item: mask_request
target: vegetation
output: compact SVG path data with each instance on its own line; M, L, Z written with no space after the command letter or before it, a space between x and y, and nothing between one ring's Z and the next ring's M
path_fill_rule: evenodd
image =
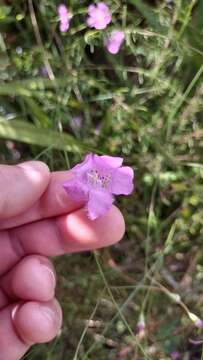
M153 1L131 0L127 1L111 0L107 1L113 15L113 22L104 30L89 29L85 23L88 1L69 1L68 6L73 15L67 33L59 32L57 9L59 2L50 0L32 1L6 1L0 4L0 163L10 163L33 158L45 161L52 170L68 169L90 151L100 154L119 155L125 158L125 162L134 168L136 173L136 190L132 196L120 199L118 205L124 214L127 226L125 239L115 246L95 253L74 254L55 260L59 276L58 296L62 303L64 312L64 325L60 336L51 344L34 347L24 358L42 360L143 360L164 360L176 358L194 360L203 359L202 342L202 329L197 327L196 320L203 318L203 253L202 249L203 201L203 129L202 125L203 109L203 2L199 0L161 0ZM103 44L111 29L122 29L125 33L125 42L117 55L109 54Z

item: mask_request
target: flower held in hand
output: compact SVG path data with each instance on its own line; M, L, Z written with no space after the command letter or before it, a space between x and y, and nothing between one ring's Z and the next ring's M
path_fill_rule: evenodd
M87 19L87 25L92 28L99 29L97 30L105 29L109 23L110 23L112 18L108 6L103 2L99 2L98 4L94 5L93 4L88 7L88 13L89 17Z
M134 174L132 168L126 166L122 166L123 159L119 157L103 156L99 156L95 154L89 154L82 163L75 166L71 171L74 177L62 185L68 194L77 201L84 201L86 204L88 215L91 220L94 220L100 216L104 215L110 208L114 200L114 195L129 195L133 190L133 182Z

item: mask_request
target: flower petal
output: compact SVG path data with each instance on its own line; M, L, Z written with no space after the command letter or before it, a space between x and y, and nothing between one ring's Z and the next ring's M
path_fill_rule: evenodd
M67 7L63 4L60 4L58 7L58 12L60 16L66 15L64 16L66 16L68 12L68 11Z
M63 187L67 193L69 195L76 201L87 201L88 199L88 187L87 187L80 181L74 178L69 180L63 184Z
M95 19L95 22L93 26L96 28L94 29L101 30L102 30L106 28L108 23L105 19L100 19L98 22L98 20L96 21Z
M105 16L105 18L106 24L107 24L111 23L112 19L112 16L109 14Z
M97 5L98 9L102 10L101 11L109 13L109 7L103 2L99 2Z
M70 26L69 21L65 22L61 22L60 27L60 31L62 32L66 32L69 28Z
M95 19L91 17L88 17L86 23L87 21L87 25L90 27L94 27L95 25Z
M123 161L123 158L119 157L116 157L105 155L99 157L103 160L101 161L103 161L112 168L118 168L122 165Z
M112 54L117 54L119 52L120 48L118 45L112 42L109 42L107 45L107 50Z
M94 155L90 153L91 154L86 155L85 160L81 163L80 163L73 167L71 171L77 175L82 176L90 169L92 168L93 160Z
M111 38L112 36L112 39L120 45L124 40L125 38L125 33L122 31L118 30L114 30L112 33Z
M123 161L124 160L120 157L115 157L109 156L103 155L105 156L99 156L95 154L94 156L93 154L93 162L96 168L101 174L105 173L109 173L110 174L122 165Z
M112 185L111 183L112 193L116 195L117 195L121 194L126 195L130 194L133 190L134 186L133 182L134 174L133 169L129 167L125 166L115 170L115 172L113 174Z
M112 195L106 191L95 190L91 190L90 194L89 195L89 200L87 206L89 218L92 220L94 220L100 216L104 215L111 207L113 203L114 199Z
M92 4L90 5L89 5L88 9L88 13L90 16L94 15L95 9L96 11L96 6Z
M106 41L106 46L108 51L112 54L117 54L119 51L121 46L125 39L125 35L123 31L118 30L114 30Z

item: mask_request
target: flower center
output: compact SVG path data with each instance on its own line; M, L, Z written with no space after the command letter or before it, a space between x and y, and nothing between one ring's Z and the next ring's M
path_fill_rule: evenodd
M87 179L89 184L94 187L106 189L108 188L111 179L111 175L103 175L99 174L99 172L95 169L91 169L87 174Z
M98 22L99 21L103 21L104 19L104 15L102 11L98 9L97 10L95 13L95 16Z

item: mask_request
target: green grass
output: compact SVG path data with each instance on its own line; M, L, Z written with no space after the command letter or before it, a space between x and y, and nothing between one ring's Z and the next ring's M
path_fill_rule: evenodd
M131 197L118 199L118 205L123 212L126 220L126 237L120 244L96 253L76 254L55 260L59 278L57 294L62 304L64 313L64 323L61 334L50 344L34 347L24 358L35 360L115 360L170 359L172 351L179 351L183 359L202 359L202 344L196 345L191 340L199 341L202 337L201 330L194 328L191 313L203 319L203 300L202 296L203 266L202 238L203 212L203 128L202 124L203 110L203 40L203 6L201 0L176 0L169 2L132 0L124 2L117 0L107 1L113 13L113 21L106 31L97 31L86 28L85 15L89 1L69 1L73 16L70 30L64 35L59 33L55 1L43 0L35 7L35 2L18 0L0 5L0 159L2 163L11 163L32 158L44 161L54 170L64 169L73 165L89 151L124 156L126 164L134 167L136 174L136 191ZM118 55L114 56L108 54L103 45L109 29L122 28L126 35L126 41ZM141 318L145 320L146 328L143 334L138 333L137 323ZM75 117L81 117L81 127L75 124ZM8 139L15 142L15 149L8 143Z

